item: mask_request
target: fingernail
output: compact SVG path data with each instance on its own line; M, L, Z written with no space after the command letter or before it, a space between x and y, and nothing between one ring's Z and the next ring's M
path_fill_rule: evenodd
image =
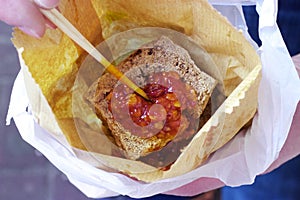
M51 5L47 5L48 2L46 0L46 2L43 0L35 0L35 3L44 8L49 9L57 6L57 4Z
M41 38L41 35L36 32L36 31L26 27L19 27L20 30L27 34L37 38Z

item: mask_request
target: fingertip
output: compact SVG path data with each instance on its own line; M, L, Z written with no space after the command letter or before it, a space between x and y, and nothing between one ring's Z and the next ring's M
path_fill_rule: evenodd
M26 33L37 38L41 38L44 35L46 27L46 23L45 25L46 20L45 18L39 10L37 6L32 3L30 10L31 10L31 14L30 15L25 13L24 16L25 14L24 18L26 18L26 24L23 24L23 26L21 26L21 30Z
M18 27L21 31L36 38L40 38L44 35L45 31L46 30L39 30L33 29L29 27Z
M50 9L58 6L59 2L59 0L34 0L35 3L39 6L43 8Z

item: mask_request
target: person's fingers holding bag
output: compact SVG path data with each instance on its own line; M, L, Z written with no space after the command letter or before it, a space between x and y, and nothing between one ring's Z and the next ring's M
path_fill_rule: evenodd
M35 37L41 37L44 33L47 25L50 26L54 26L46 20L43 16L39 9L40 8L50 9L57 6L60 0L37 0L33 1L25 0L27 1L21 0L16 0L12 1L8 0L0 0L0 20L1 20L10 25L15 26L22 30L24 32Z

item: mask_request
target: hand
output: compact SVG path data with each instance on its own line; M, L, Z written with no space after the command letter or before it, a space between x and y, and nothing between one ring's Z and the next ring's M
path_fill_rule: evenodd
M300 53L292 57L294 63L300 77Z
M10 25L18 27L19 29L28 34L35 37L39 37L43 36L45 32L46 26L51 27L56 27L52 23L45 19L41 12L40 13L39 8L43 8L48 9L53 8L57 6L60 0L0 0L0 20L1 20Z
M300 130L300 102L299 102L293 118L292 124L286 141L279 154L279 156L264 173L267 173L272 171L284 163L300 154L300 136L299 138ZM167 192L167 194L183 196L192 196L201 193L213 190L224 186L224 183L218 179L214 178L199 178L191 183L183 186L172 191ZM292 57L294 63L300 78L300 54L297 55Z

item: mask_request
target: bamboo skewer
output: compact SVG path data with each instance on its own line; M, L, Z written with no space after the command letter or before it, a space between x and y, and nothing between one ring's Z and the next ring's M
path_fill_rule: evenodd
M53 23L59 28L75 42L87 52L100 63L104 66L107 71L113 75L119 80L121 81L140 95L146 99L149 100L145 92L134 83L111 63L85 38L57 9L53 9L49 10L44 9L40 9L43 14L44 15Z

